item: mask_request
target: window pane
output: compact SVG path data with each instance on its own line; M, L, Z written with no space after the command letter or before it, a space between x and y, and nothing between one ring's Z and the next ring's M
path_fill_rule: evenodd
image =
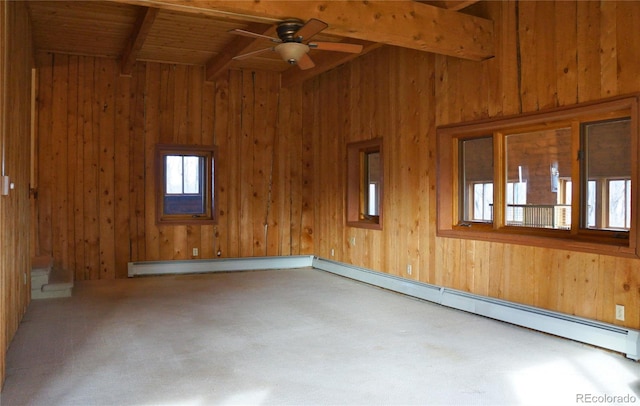
M505 215L507 224L512 225L523 225L524 219L524 206L527 202L527 182L508 182L506 186L506 210Z
M583 198L582 208L583 212L582 221L583 227L606 230L626 230L630 229L631 157L631 145L630 118L595 122L584 124L582 128L582 138L584 154L583 184L587 183L587 190Z
M367 214L370 215L376 215L378 214L377 203L378 205L377 198L377 184L375 183L370 183L369 186L369 200L367 210Z
M473 185L473 210L472 219L475 221L492 221L493 192L493 183L477 183Z
M609 227L616 228L629 228L629 225L627 213L630 208L630 204L628 204L628 196L632 195L627 190L627 185L631 186L631 181L621 180L613 180L609 182Z
M461 177L459 181L460 187L460 221L478 221L491 222L493 218L493 137L474 138L460 142L461 167L459 171Z
M206 166L204 156L198 156L168 155L165 157L166 167L165 179L166 187L166 192L164 198L164 215L201 215L206 213L206 197L204 193L205 188L202 181L205 177L204 171Z
M366 200L367 202L364 209L365 214L369 216L375 216L379 215L379 190L378 185L381 179L380 162L380 152L371 152L369 153L365 153L366 165Z
M560 190L558 185L560 177L571 177L571 129L567 127L510 135L506 137L506 178L505 224L513 226L561 229L570 227L570 216L565 215L567 206L558 203Z
M625 188L626 196L626 213L625 226L626 230L631 228L631 181L630 179L626 181L626 190Z
M587 204L586 211L586 216L588 224L588 227L595 227L596 221L596 181L589 181L587 185L587 196L586 200Z
M184 193L189 194L195 194L199 193L200 187L200 176L201 164L204 160L204 157L192 156L184 156Z
M169 155L165 157L165 166L166 194L179 194L183 193L183 175L182 156Z

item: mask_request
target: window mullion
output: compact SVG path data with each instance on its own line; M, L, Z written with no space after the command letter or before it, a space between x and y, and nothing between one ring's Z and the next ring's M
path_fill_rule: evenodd
M181 194L185 195L185 156L181 156L181 168L182 166L181 173Z
M498 229L504 227L505 223L506 197L506 192L505 190L507 182L505 146L505 135L496 131L493 135L494 147L494 184L493 225L494 229Z
M586 162L583 149L581 151L581 126L578 120L571 121L571 156L573 157L571 171L571 180L572 184L571 197L571 226L570 231L572 235L577 235L583 221L586 225L587 219L581 219L581 207L586 207L588 178L586 180ZM585 214L586 217L586 210L584 210Z

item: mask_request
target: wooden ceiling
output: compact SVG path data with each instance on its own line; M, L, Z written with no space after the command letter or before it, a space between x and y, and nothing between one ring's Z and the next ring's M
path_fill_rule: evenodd
M244 60L232 60L233 56L271 46L270 41L240 36L230 33L232 29L239 28L275 37L275 23L291 16L303 20L317 18L329 24L328 28L312 38L316 41L344 42L362 44L365 53L385 44L411 48L481 61L493 55L493 22L457 11L476 2L459 0L439 1L276 1L164 0L58 1L28 1L32 21L35 52L50 52L115 58L120 60L122 74L130 74L135 61L153 61L167 63L202 65L207 67L207 79L211 80L229 68L286 72L291 81L298 81L313 76L359 56L329 51L312 50L309 54L316 64L315 68L303 71L282 61L274 51Z

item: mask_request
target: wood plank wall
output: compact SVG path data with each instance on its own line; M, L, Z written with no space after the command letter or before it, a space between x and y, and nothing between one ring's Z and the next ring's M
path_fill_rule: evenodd
M429 270L434 268L435 237L429 193L433 184L429 157L433 147L428 135L434 131L434 55L389 47L368 54L347 65L306 83L304 89L305 139L311 139L313 154L313 177L316 233L315 254L329 259L333 249L334 259L401 276L427 281ZM374 138L383 138L384 217L382 231L358 228L345 227L346 197L346 143ZM412 265L412 275L406 274L407 265Z
M148 63L138 64L131 78L120 78L112 60L48 54L40 58L39 142L39 246L53 254L57 265L74 269L77 280L124 277L128 260L190 258L191 248L199 245L202 257L214 257L219 249L226 257L286 254L313 254L413 279L640 329L640 280L638 260L551 249L435 237L435 128L439 125L567 105L640 90L640 48L636 33L640 3L634 2L482 2L468 10L496 21L497 56L484 62L473 62L391 47L382 48L293 88L278 90L277 77L265 73L233 72L215 84L204 83L199 68ZM151 149L156 142L215 142L220 148L218 189L220 214L218 227L157 227L154 218ZM345 170L346 142L383 137L385 190L383 231L345 227ZM615 304L625 305L626 322L615 321Z
M199 248L199 258L308 254L313 253L311 205L305 201L305 181L302 168L307 164L299 132L300 115L299 96L292 92L279 95L279 76L272 73L230 71L228 76L214 83L205 82L203 67L138 62L131 77L120 77L116 60L48 53L38 55L39 79L39 140L38 241L41 252L53 254L54 266L73 270L76 280L126 278L128 261L192 259L192 248ZM216 182L218 225L160 226L156 224L154 173L154 146L158 143L217 145Z
M412 279L634 328L640 328L640 260L593 254L488 242L435 237L435 160L433 154L435 126L531 111L640 91L640 51L637 20L640 15L640 3L636 2L483 2L467 10L495 21L497 37L497 57L480 63L400 49L382 48L304 84L305 137L313 140L313 177L316 227L315 254L329 259L334 248L334 259ZM384 138L385 213L382 231L345 227L345 142L375 137ZM615 320L615 304L625 305L625 322ZM412 275L406 272L411 263Z
M636 19L640 14L640 4L636 2L559 2L492 2L479 4L472 11L496 21L498 46L496 58L483 63L481 68L452 58L437 58L438 86L447 89L447 99L438 101L436 117L438 125L471 120L477 118L529 112L640 91L640 51ZM640 327L640 261L609 256L480 242L440 239L438 251L438 263L453 255L459 264L472 263L476 268L461 268L457 274L466 275L457 280L443 275L436 282L498 297L635 328ZM626 322L615 321L615 304L625 305ZM481 269L481 279L472 269Z
M29 19L25 4L21 2L0 2L0 118L0 151L4 141L5 159L4 166L5 172L15 186L8 196L0 196L0 388L4 382L6 367L6 352L23 316L30 299L30 281L26 279L30 266L30 200L29 196L31 105L31 70L33 63Z

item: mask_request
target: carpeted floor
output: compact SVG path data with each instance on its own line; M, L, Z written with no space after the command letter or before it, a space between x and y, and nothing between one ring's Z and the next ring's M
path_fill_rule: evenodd
M309 268L301 269L136 278L125 280L77 283L72 298L33 301L8 352L7 378L0 400L2 405L187 405L281 404L304 405L480 404L501 405L526 404L580 404L599 395L602 400L634 399L640 404L640 364L618 354L435 305Z

